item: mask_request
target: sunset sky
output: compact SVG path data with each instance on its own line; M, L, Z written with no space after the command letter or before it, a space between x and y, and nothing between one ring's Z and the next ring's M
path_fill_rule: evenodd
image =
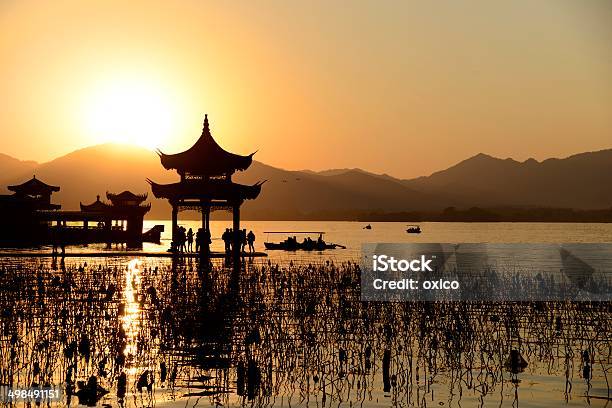
M612 148L612 2L606 0L426 1L246 1L234 2L182 1L52 1L0 0L0 152L24 159L45 161L85 146L112 141L124 141L173 153L189 147L200 133L204 112L209 114L213 134L226 149L245 154L260 149L255 158L268 164L290 169L359 167L400 177L423 176L480 152L518 159L560 157L584 151Z

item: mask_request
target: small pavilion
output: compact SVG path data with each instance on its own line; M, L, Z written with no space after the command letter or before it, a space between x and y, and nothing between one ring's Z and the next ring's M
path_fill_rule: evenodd
M60 187L47 184L38 179L37 179L35 175L31 179L21 184L7 186L8 190L14 193L11 197L15 202L26 203L29 208L33 210L58 210L62 206L51 203L51 195L55 192L60 192Z
M143 222L144 216L151 208L151 204L142 204L147 198L148 194L135 194L129 191L123 191L122 193L116 194L107 192L106 196L110 203L101 201L98 194L96 201L90 204L86 204L80 203L81 215L84 221L84 228L88 229L88 216L93 220L104 220L105 228L110 232L114 220L122 230L125 223L125 233L130 241L137 241L142 240Z
M232 175L237 171L246 170L251 164L254 153L245 156L231 153L223 149L214 139L211 134L207 115L205 115L202 133L200 137L192 147L183 152L175 154L166 154L158 150L161 163L166 170L176 170L180 177L180 182L169 184L159 184L149 179L154 197L167 199L172 207L172 234L173 248L176 248L178 225L178 212L184 210L199 210L202 214L202 228L206 236L210 236L210 215L213 210L230 210L233 215L233 257L235 267L240 261L240 207L245 200L257 198L260 193L263 182L259 182L253 185L244 185L232 182ZM206 242L202 247L208 248Z
M143 242L158 242L164 226L158 225L143 233L144 215L151 210L151 204L145 202L149 194L135 194L129 191L124 191L118 194L106 193L107 202L101 201L100 196L91 204L80 204L80 211L61 211L61 205L50 202L54 193L60 191L60 187L47 184L35 177L19 185L11 185L6 188L14 194L8 195L0 195L0 245L33 245L57 243L59 235L63 243L82 244L98 242L117 242L125 243L134 248L141 247Z
M60 187L47 184L33 176L30 180L18 185L11 185L7 187L13 194L0 195L0 243L9 245L35 243L45 236L49 225L48 221L41 216L41 212L57 213L62 206L51 202L52 194L59 191Z

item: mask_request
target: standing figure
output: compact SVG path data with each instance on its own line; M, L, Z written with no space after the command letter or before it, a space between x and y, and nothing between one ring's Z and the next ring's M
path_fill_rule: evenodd
M231 232L229 228L227 228L224 232L221 237L224 243L224 245L225 253L226 257L229 257L231 252Z
M250 230L247 236L247 240L248 244L249 252L253 253L254 251L255 253L254 245L255 239L255 235L252 230Z
M240 231L240 246L241 252L245 253L245 247L247 243L247 234L246 229L244 229Z
M188 232L187 233L187 244L188 242L187 248L188 252L193 252L193 248L194 234L192 228L189 228Z
M186 248L186 230L184 227L180 227L179 230L179 252L184 253Z

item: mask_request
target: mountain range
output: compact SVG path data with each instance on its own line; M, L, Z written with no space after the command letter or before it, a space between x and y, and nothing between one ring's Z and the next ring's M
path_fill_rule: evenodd
M427 176L410 179L400 179L384 174L375 174L359 169L334 169L317 172L308 170L292 171L277 168L255 161L248 170L235 175L234 180L245 184L267 179L259 199L245 202L242 215L246 219L343 219L367 219L368 214L394 213L412 211L440 211L448 207L464 208L475 207L545 207L587 209L611 208L612 201L612 149L583 153L560 159L549 159L539 162L533 159L522 162L479 154L446 169ZM145 178L164 183L178 181L178 175L162 167L156 154L146 149L118 144L104 144L81 149L45 163L20 160L0 153L0 190L7 194L6 185L22 183L34 175L47 183L61 186L61 190L54 195L54 200L68 210L79 208L79 202L89 203L108 192L130 190L138 193L151 192ZM168 203L149 195L153 210L148 215L148 219L164 219L170 216ZM182 217L195 218L197 214L181 214Z

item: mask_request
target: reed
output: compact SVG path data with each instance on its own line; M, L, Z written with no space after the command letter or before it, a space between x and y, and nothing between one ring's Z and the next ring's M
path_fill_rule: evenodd
M247 402L262 406L285 404L334 406L344 402L374 406L381 398L399 406L453 405L482 405L487 401L501 402L508 393L518 402L521 381L527 374L559 379L565 386L560 398L610 398L612 344L610 303L541 302L537 303L484 302L386 303L360 301L360 267L353 261L313 263L289 261L279 264L263 261L249 262L238 276L218 262L204 272L194 259L181 262L150 258L139 262L120 258L71 260L59 265L40 259L3 259L0 264L0 383L9 385L60 384L66 387L65 403L77 398L82 402L143 406L186 397L208 400L210 404L237 405Z

